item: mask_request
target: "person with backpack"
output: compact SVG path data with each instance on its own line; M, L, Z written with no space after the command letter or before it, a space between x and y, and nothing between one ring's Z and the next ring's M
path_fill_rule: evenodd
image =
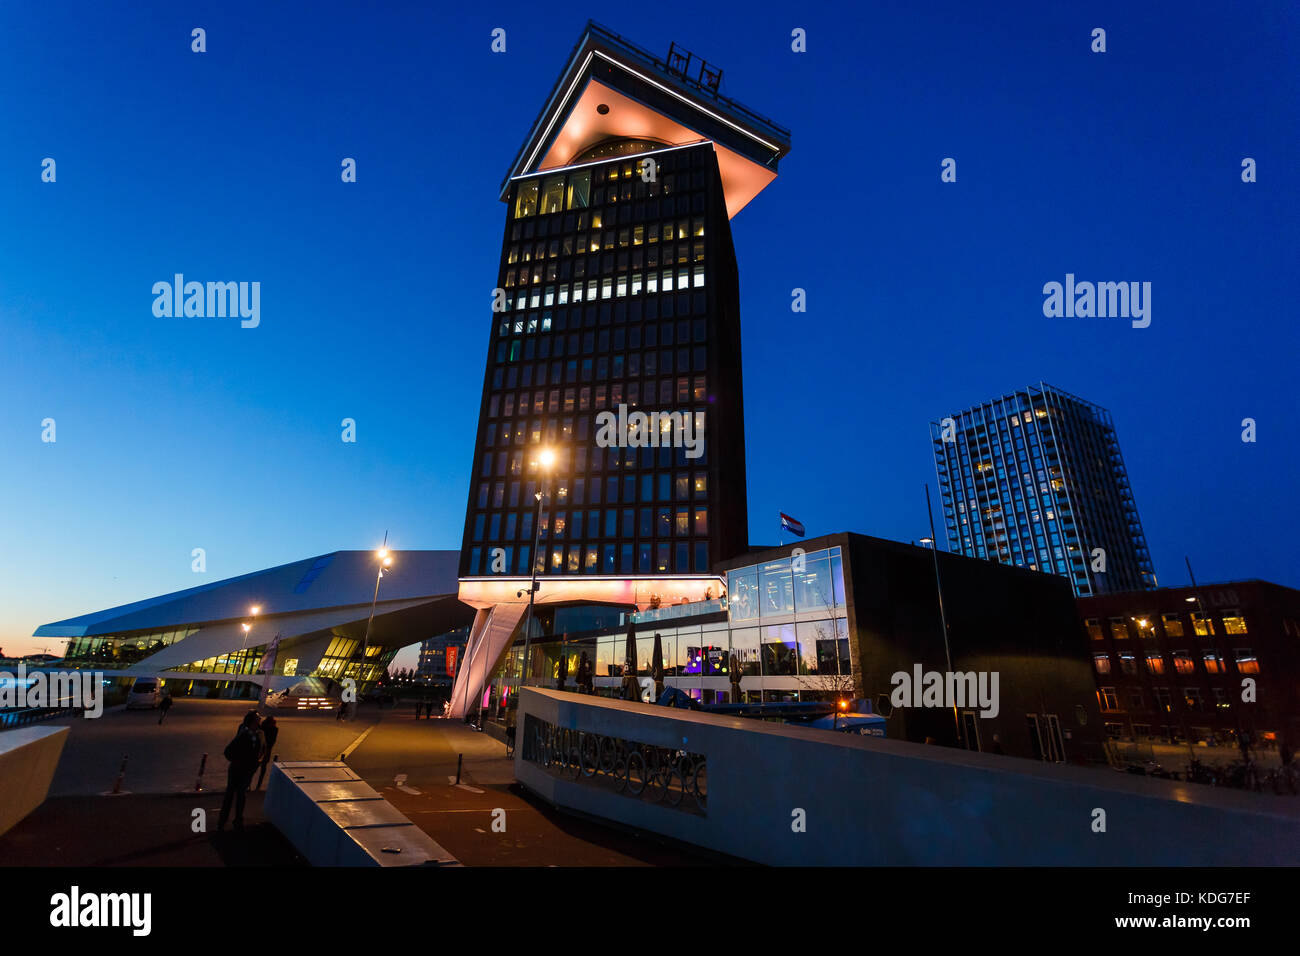
M259 764L260 770L257 783L252 789L256 790L260 789L265 778L266 772L273 755L273 749L278 738L278 724L273 716L268 716L261 722L260 731L264 743L264 747Z
M234 827L242 831L246 794L261 757L261 742L259 738L260 717L255 710L250 710L245 716L236 735L225 748L224 755L229 762L227 786L223 799L217 830L223 831L234 802Z

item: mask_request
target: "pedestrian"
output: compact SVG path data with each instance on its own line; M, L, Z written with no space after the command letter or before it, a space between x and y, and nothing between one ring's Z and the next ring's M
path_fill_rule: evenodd
M159 705L160 711L160 717L158 723L161 725L173 703L172 697L169 691L165 691Z
M252 789L256 790L260 789L264 780L278 735L278 724L273 716L268 716L263 720L260 728L265 744L259 765L260 771L257 783Z
M225 748L224 755L229 762L226 791L224 795L217 828L218 832L223 831L234 803L234 825L237 830L242 830L246 793L259 761L261 744L258 734L260 719L256 711L251 709L245 716L236 735Z
M346 701L341 701L338 709L336 713L336 721L342 720L346 712L347 705Z

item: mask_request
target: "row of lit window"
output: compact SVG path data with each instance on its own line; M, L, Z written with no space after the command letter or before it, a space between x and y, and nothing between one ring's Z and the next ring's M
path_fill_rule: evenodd
M552 573L584 573L601 574L650 572L669 573L706 572L710 570L707 541L659 542L555 546L539 550L536 568L529 568L530 545L470 548L467 563L467 575Z
M652 406L657 402L666 405L670 402L685 403L707 401L707 376L680 375L675 378L661 378L656 386L654 380L622 382L616 381L606 385L576 385L564 389L566 407L568 404L568 393L577 388L578 407L588 407L584 401L584 393L594 389L594 408L603 408L606 393L610 407L643 405ZM532 394L533 406L537 405L539 391L520 393L520 405L505 415L525 415L526 411L525 395ZM602 381L610 376L610 364L605 357L595 361L595 372ZM620 378L626 375L641 376L641 368L631 372L623 361L623 356L617 356L616 365L621 365L614 377ZM581 381L589 381L594 372L590 359L583 359ZM578 380L577 362L571 362L564 379L573 383ZM703 371L706 367L703 349L696 349L697 371ZM545 362L538 367L538 385L545 384ZM515 443L523 446L525 441L516 432ZM559 381L559 368L555 367L553 379ZM534 431L542 425L534 422ZM533 365L525 365L531 372ZM493 413L488 418L498 418ZM689 369L679 368L683 373Z
M1234 653L1236 668L1239 673L1259 673L1259 662L1250 648L1235 648ZM1195 658L1188 650L1176 650L1171 653L1176 674L1190 674L1195 672ZM1226 666L1223 656L1215 652L1204 652L1202 658L1205 671L1210 674L1226 674ZM1143 657L1147 673L1158 675L1165 674L1165 657L1157 652ZM1119 654L1122 673L1132 675L1137 674L1137 658L1133 655ZM1094 665L1098 674L1111 673L1111 659L1109 654L1094 654Z
M575 259L553 260L546 263L538 262L530 266L511 267L506 270L502 285L506 290L518 286L538 285L543 282L566 281L570 279L586 279L589 274L594 277L624 272L630 270L639 271L646 267L653 270L661 266L685 265L705 262L705 246L703 240L692 243L667 244L662 247L652 247L647 251L635 250L631 252L607 253L603 256L580 256ZM592 234L593 253L599 249L597 234Z
M583 209L606 202L613 203L651 197L674 195L679 189L704 188L704 169L697 169L694 173L669 171L677 167L678 158L654 157L656 175L649 181L632 172L641 168L642 160L611 164L601 168L584 167L565 174L558 174L521 181L517 186L513 210L516 219Z
M553 286L534 287L530 290L504 291L501 300L504 305L499 311L517 311L529 308L548 308L644 294L651 295L705 287L705 266L697 264L691 268L668 268L661 271L626 273Z
M693 243L666 244L662 247L654 246L645 251L637 249L630 252L608 252L604 255L579 256L575 259L564 259L507 268L501 285L508 289L517 286L539 285L543 282L563 281L621 273L629 270L640 271L644 266L652 270L660 266L687 265L691 263L703 263L706 257L704 241L700 240ZM597 234L593 234L593 253L599 249ZM607 250L612 248L607 239Z
M643 502L696 499L701 500L708 498L708 477L705 471L691 473L647 472L623 475L623 503L637 502L638 488L630 482L640 479L639 500ZM537 482L480 482L476 496L478 509L506 507L515 508L522 502L531 504L537 491ZM562 471L551 482L564 482L554 493L559 508L571 505L602 504L602 484L600 475L591 476L589 503L587 499L587 478L572 476ZM605 503L616 504L619 498L618 476L608 476L605 481Z
M585 213L578 216L575 233L571 230L564 235L528 243L513 243L507 250L507 264L524 263L605 250L626 249L690 239L702 239L706 233L704 217L684 218L656 223L643 223L620 229L607 228L600 211L591 213L591 223L587 223ZM691 243L682 243L680 249L691 249ZM591 230L591 236L580 235Z
M659 538L708 535L708 507L703 507L618 508L543 512L537 533L543 538ZM479 512L475 516L472 540L476 542L485 540L498 541L531 540L533 511L494 513Z
M1107 622L1112 636L1117 639L1126 639L1130 637L1129 620L1135 625L1140 637L1151 638L1157 637L1154 618L1146 616L1128 618L1120 617L1110 617ZM1231 610L1221 614L1223 630L1224 635L1239 635L1247 633L1246 621L1239 611ZM1184 626L1180 615L1176 613L1161 614L1161 621L1166 637L1184 637ZM1214 636L1216 632L1213 620L1193 611L1190 616L1195 636ZM1090 618L1084 622L1090 637L1098 640L1104 637L1100 619Z
M678 407L704 403L707 397L705 376L677 377L675 389L672 379L661 379L657 386L652 379L645 382L616 383L594 386L595 404L589 403L590 387L579 388L578 410L616 408L623 404L632 409L668 406L675 403ZM530 423L520 419L513 422L489 423L485 426L483 446L487 448L512 444L518 445L541 443L544 433L548 442L574 438L574 418L545 420L536 417ZM579 440L586 440L591 419L579 418L577 422ZM517 410L518 415L527 414L522 397L530 393L521 393L521 403ZM571 408L569 393L574 390L566 388L565 411ZM513 413L506 410L505 417L513 417ZM494 412L488 417L497 417Z
M489 400L487 418L495 418L529 414L531 397L531 414L536 415L605 409L608 405L615 408L620 404L653 406L657 402L669 403L675 399L682 404L705 402L707 397L706 376L696 375L691 382L683 377L674 391L672 379L661 379L658 384L647 380L634 401L627 401L621 384L558 388L530 392L510 393L494 393ZM503 444L509 442L509 425L502 425ZM485 446L490 447L493 443L491 434L485 436ZM534 429L540 441L540 422L534 422ZM612 405L608 400L612 390Z

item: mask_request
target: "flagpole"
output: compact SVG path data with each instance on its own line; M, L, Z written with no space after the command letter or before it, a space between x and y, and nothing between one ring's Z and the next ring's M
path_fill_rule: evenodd
M951 674L952 668L948 626L943 601L938 554L930 495L927 482L925 486L927 505L927 511L931 533L931 549L933 553L938 606L943 634L947 670ZM963 746L963 738L958 710L954 699L953 713L954 719L954 726L958 746Z

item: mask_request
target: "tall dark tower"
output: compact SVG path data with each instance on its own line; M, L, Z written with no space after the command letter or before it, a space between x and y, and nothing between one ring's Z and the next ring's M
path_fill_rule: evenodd
M502 184L505 219L462 547L460 598L480 609L465 662L479 658L482 679L509 644L527 601L518 594L535 571L545 581L536 601L639 604L720 594L722 581L710 569L748 547L738 274L729 220L772 180L789 145L788 132L719 93L720 71L674 46L665 62L595 24L588 25Z

